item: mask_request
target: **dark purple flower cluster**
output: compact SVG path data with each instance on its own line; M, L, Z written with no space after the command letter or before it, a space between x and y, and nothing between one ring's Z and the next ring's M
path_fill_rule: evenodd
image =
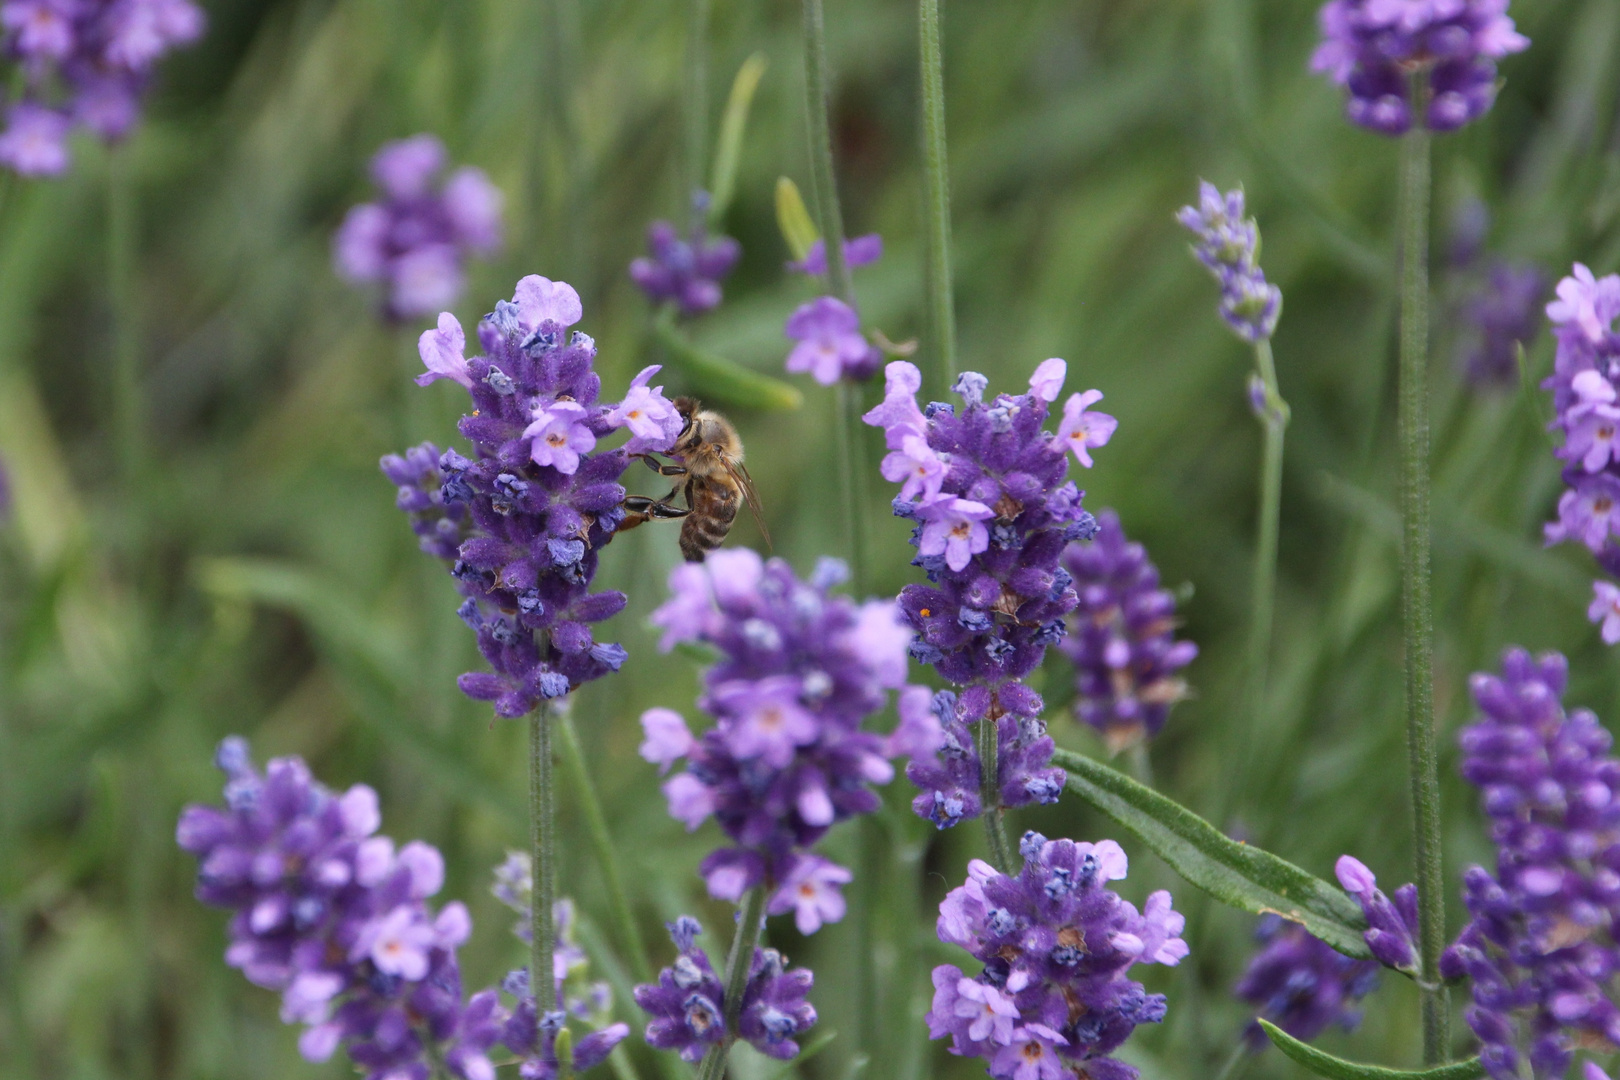
M614 1023L592 1030L577 1042L569 1039L568 1068L564 1069L558 1051L559 1036L565 1031L569 1015L588 1016L599 1024L605 1020L605 1008L597 1013L576 1013L579 1003L571 1003L566 1010L551 1010L538 1018L527 969L518 969L507 976L502 988L520 999L501 1029L501 1042L524 1060L518 1072L522 1080L550 1080L584 1071L604 1062L615 1046L630 1034L628 1023Z
M1558 283L1555 300L1545 307L1557 341L1553 373L1541 385L1552 392L1556 415L1550 427L1564 434L1564 445L1556 452L1565 462L1563 478L1567 487L1558 504L1558 519L1544 526L1546 543L1578 540L1592 551L1600 565L1612 574L1620 574L1620 434L1620 336L1611 328L1620 311L1620 275L1611 274L1599 279L1583 264L1575 264L1573 274ZM1603 621L1603 637L1611 645L1620 639L1620 591L1599 580L1589 616L1594 622Z
M1233 331L1250 344L1271 338L1280 315L1282 299L1279 287L1268 283L1258 261L1260 239L1256 220L1245 217L1245 196L1241 187L1223 194L1212 184L1201 180L1199 206L1185 206L1178 211L1177 220L1197 237L1192 249L1199 260L1213 273L1221 287L1220 313Z
M1075 717L1099 731L1114 752L1159 734L1171 707L1187 695L1187 683L1176 674L1198 654L1195 643L1175 640L1175 597L1159 586L1159 575L1141 544L1127 540L1116 513L1107 509L1098 515L1098 530L1092 541L1070 543L1061 560L1078 596L1078 605L1069 617L1070 632L1057 646L1076 666L1077 693L1073 708Z
M820 385L831 386L842 380L864 381L875 374L882 361L883 352L862 333L860 315L851 305L831 295L824 295L799 306L788 318L784 331L786 337L796 342L785 361L787 372L810 374ZM844 241L843 248L846 263L851 269L877 262L883 251L881 235L870 234ZM811 246L803 260L787 263L787 270L817 277L827 274L825 241L817 239Z
M400 504L432 553L444 555L459 536L451 570L466 601L460 610L494 672L464 674L458 684L469 697L494 702L498 716L514 717L618 668L627 656L621 645L595 642L589 625L615 615L626 603L622 592L590 593L600 551L622 519L623 488L617 481L635 454L669 447L681 429L681 418L659 388L645 385L658 368L644 369L618 405L600 403L593 339L567 330L583 316L578 294L566 284L531 275L519 282L513 302L500 301L477 328L486 356L464 357L465 335L453 314L441 314L437 328L421 335L420 351L427 370L418 383L450 378L468 390L474 410L460 421L459 430L475 447L473 460L449 449L438 457L436 476L425 467L428 450L419 447L404 459L384 459L383 469L401 488ZM632 437L616 451L594 452L599 438L626 427Z
M369 1077L427 1080L431 1053L463 1080L493 1080L495 1073L486 1052L500 1037L505 1019L493 990L464 1001L455 951L472 930L466 907L454 901L435 913L426 902L443 884L443 860L436 849L416 841L397 850L389 837L373 835L381 821L376 793L362 784L339 796L315 782L302 760L273 759L262 774L252 765L246 741L235 737L222 742L216 761L227 776L224 807L187 806L177 826L178 845L200 859L196 896L205 903L234 911L226 960L256 985L281 992L283 1021L309 1024L298 1045L311 1061L327 1060L341 1044Z
M446 503L444 497L444 475L440 465L442 451L433 443L425 442L400 455L384 455L379 464L386 477L398 487L396 507L406 513L423 552L447 561L455 560L471 525L465 502Z
M800 1048L796 1039L816 1024L816 1009L805 999L813 983L813 973L805 968L786 969L784 958L774 949L756 947L737 1014L737 1032L728 1031L725 988L704 950L694 943L702 928L696 920L683 915L667 927L680 954L672 965L660 971L657 983L636 986L635 1002L652 1017L644 1036L654 1048L676 1051L684 1061L697 1062L709 1048L739 1037L767 1056L783 1060L796 1056Z
M945 737L938 754L914 756L906 775L923 790L913 807L942 828L981 812L979 760L972 731L978 722L996 723L999 752L995 787L1004 806L1056 801L1064 779L1062 770L1047 767L1053 747L1041 721L1042 699L1020 681L1039 665L1048 647L1066 633L1065 618L1079 603L1069 575L1059 564L1065 544L1095 534L1096 522L1081 506L1082 493L1066 479L1068 450L1089 468L1091 448L1106 444L1117 424L1113 418L1087 409L1103 396L1096 390L1070 395L1056 436L1042 429L1067 373L1063 360L1051 359L1038 366L1027 393L984 400L985 376L966 372L954 388L966 404L961 413L941 402L920 411L914 397L922 382L917 367L901 360L888 365L886 397L864 420L884 429L889 452L881 465L884 478L903 484L892 506L897 516L918 522L911 539L930 584L905 586L899 603L915 636L910 653L959 688L959 694L937 698Z
M1370 961L1358 961L1341 954L1297 924L1270 913L1261 918L1255 934L1261 946L1233 991L1237 997L1257 1007L1260 1015L1294 1037L1308 1042L1334 1023L1349 1031L1359 1023L1360 1013L1353 1005L1378 985L1379 965ZM1267 1039L1258 1024L1251 1024L1244 1033L1253 1051L1266 1047Z
M1497 854L1496 873L1475 865L1465 873L1465 900L1471 919L1456 943L1442 956L1441 973L1447 978L1471 977L1472 1002L1465 1019L1482 1043L1481 1062L1495 1080L1564 1077L1578 1044L1620 1044L1620 1016L1613 990L1620 959L1614 926L1620 903L1620 762L1610 755L1612 738L1591 712L1583 709L1566 714L1561 701L1567 681L1567 661L1557 653L1534 658L1520 649L1505 654L1502 675L1474 674L1470 688L1483 717L1461 732L1462 776L1480 789Z
M6 54L18 63L21 98L10 107L6 130L0 134L0 163L25 176L60 175L69 165L67 138L73 126L80 123L108 143L124 138L138 120L139 100L157 63L169 50L194 42L202 35L205 21L202 10L190 0L7 0L0 4L0 28Z
M842 918L846 905L839 890L851 872L808 850L837 822L878 808L879 798L868 786L892 780L886 741L860 726L886 705L887 691L904 685L908 638L892 601L861 604L828 593L845 576L842 563L824 559L808 582L800 581L783 560L765 561L748 549L720 549L701 563L684 563L670 574L671 597L650 619L664 630L662 649L693 640L716 648L721 658L706 672L700 707L716 718L715 726L695 738L679 714L659 707L644 714L642 756L664 768L685 757L687 769L664 784L671 814L693 830L712 814L734 845L710 854L700 867L712 896L734 901L762 882L772 890L767 909L772 915L793 911L801 934Z
M1422 112L1421 123L1431 131L1454 131L1484 114L1493 103L1497 85L1497 59L1526 49L1530 41L1517 32L1507 13L1508 0L1328 0L1319 13L1323 41L1311 59L1312 71L1323 72L1348 92L1347 115L1356 124L1384 134L1400 135L1414 123L1414 106ZM1421 77L1422 99L1412 102L1413 76Z
M383 198L352 207L334 238L334 263L340 277L357 284L381 284L383 314L390 320L403 321L425 316L457 302L465 286L464 261L469 254L488 256L501 246L503 196L480 168L462 167L441 180L448 163L447 151L438 138L425 134L385 144L373 158L370 173Z
M1479 283L1462 299L1458 311L1462 328L1458 353L1464 376L1475 385L1512 385L1519 379L1518 349L1533 339L1541 327L1542 306L1547 290L1547 276L1535 265L1499 259L1490 260Z
M941 965L932 972L935 994L927 1019L932 1038L951 1037L953 1054L985 1058L990 1076L1003 1080L1066 1080L1077 1075L1097 1080L1135 1080L1137 1069L1110 1056L1139 1024L1161 1022L1166 1014L1165 996L1148 993L1127 974L1134 963L1177 964L1189 951L1180 934L1186 920L1172 909L1168 891L1153 892L1142 912L1104 886L1127 875L1127 857L1116 842L1079 843L1026 833L1020 845L1025 865L1017 876L1004 876L982 861L971 861L967 883L951 891L942 903L936 930L941 941L963 947L984 965L973 978L954 965Z
M1417 936L1419 923L1416 886L1409 883L1398 888L1392 901L1378 886L1371 870L1352 856L1344 855L1337 860L1335 869L1338 881L1358 902L1370 926L1363 936L1369 949L1380 963L1415 976L1419 969Z
M648 230L649 257L637 257L629 266L629 275L654 305L672 301L684 316L694 316L715 308L722 299L721 281L733 270L741 255L741 246L735 239L723 236L711 238L706 230L710 199L707 192L700 191L694 194L690 225L684 237L669 221L656 221Z

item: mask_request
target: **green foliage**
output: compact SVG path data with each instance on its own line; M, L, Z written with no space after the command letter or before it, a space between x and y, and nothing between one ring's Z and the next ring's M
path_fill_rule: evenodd
M1317 1075L1332 1080L1479 1080L1486 1072L1477 1057L1421 1070L1399 1070L1347 1061L1326 1053L1296 1039L1263 1018L1258 1023L1275 1046L1291 1059Z

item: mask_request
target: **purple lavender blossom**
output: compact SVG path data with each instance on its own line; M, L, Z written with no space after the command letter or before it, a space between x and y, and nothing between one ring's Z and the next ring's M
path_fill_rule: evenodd
M1356 124L1389 136L1405 133L1413 125L1412 76L1422 77L1421 123L1431 131L1453 131L1482 116L1493 104L1497 82L1496 60L1529 47L1506 12L1509 0L1328 0L1318 15L1323 38L1310 63L1313 71L1324 73L1348 92L1347 115Z
M1357 900L1369 924L1363 938L1373 955L1381 964L1416 976L1418 972L1418 911L1416 886L1409 883L1398 888L1392 901L1378 888L1375 876L1366 865L1348 854L1337 859L1335 870L1340 885Z
M297 758L273 759L262 774L253 766L245 739L227 738L215 758L227 778L224 808L191 805L182 813L177 830L178 845L199 858L198 900L233 912L226 960L255 984L281 993L283 1021L308 1025L298 1043L305 1059L326 1061L341 1045L369 1078L400 1077L427 1080L430 1054L441 1055L453 1075L464 1080L493 1080L495 1074L487 1052L499 1038L504 1018L493 990L464 1001L455 951L472 929L466 907L454 901L435 913L426 902L443 884L443 861L436 849L416 841L397 850L388 837L374 835L381 820L375 791L361 784L338 796L313 780L305 764Z
M1176 674L1198 654L1194 642L1174 640L1175 598L1160 586L1158 573L1141 545L1127 540L1116 513L1108 509L1098 515L1098 531L1090 541L1074 541L1063 552L1062 568L1078 596L1078 607L1068 616L1069 632L1057 645L1076 667L1075 717L1100 732L1114 753L1160 733L1172 706L1187 696L1186 682Z
M1518 349L1538 334L1541 323L1541 306L1547 291L1547 276L1535 265L1497 259L1491 261L1482 280L1461 302L1458 309L1463 331L1460 337L1459 359L1466 378L1478 385L1511 385L1518 380Z
M0 163L27 177L63 174L70 162L66 142L73 125L83 125L108 144L122 140L138 120L139 102L158 60L172 49L195 42L202 35L205 21L202 10L189 0L5 0L0 5L0 33L6 53L19 63L20 98L9 106L7 128L0 136Z
M462 167L440 181L448 162L447 150L435 136L425 134L385 144L372 159L371 175L383 198L353 207L334 237L333 252L336 273L353 284L382 286L382 315L392 322L423 317L458 301L465 285L463 266L468 255L488 256L500 248L502 195L479 168Z
M715 308L722 299L721 281L733 270L741 255L741 246L735 239L723 236L711 238L706 230L710 195L700 190L694 194L691 222L684 237L668 221L656 221L648 230L649 257L637 257L629 266L629 275L654 305L672 301L683 316L694 316Z
M1620 337L1611 328L1620 311L1620 274L1597 279L1585 265L1575 264L1573 274L1558 283L1555 300L1545 307L1557 342L1553 373L1541 385L1552 392L1556 416L1549 427L1564 434L1564 443L1556 454L1565 461L1563 479L1568 487L1559 500L1557 520L1544 526L1547 545L1573 539L1589 547L1604 570L1620 575L1620 399ZM1601 587L1588 615L1595 622L1607 619ZM1620 638L1619 624L1612 632ZM1604 640L1614 643L1606 630Z
M622 520L624 491L618 480L636 452L666 449L679 433L681 420L659 387L646 386L657 367L642 371L622 405L600 403L594 341L583 333L564 334L583 317L578 295L568 284L530 275L519 282L512 302L501 301L477 328L486 356L464 357L465 337L459 322L447 312L419 343L428 377L448 378L468 388L473 408L458 427L475 448L472 460L451 449L438 455L436 472L426 467L431 445L384 461L384 472L402 488L398 504L409 513L426 550L447 559L465 601L458 612L477 636L480 650L493 670L462 675L458 685L470 698L493 702L497 716L516 717L618 668L627 656L621 645L596 642L588 625L615 615L626 603L622 592L590 593L600 551ZM631 440L617 450L597 451L596 442L622 426L631 432Z
M1233 991L1237 997L1257 1007L1260 1015L1297 1039L1310 1041L1333 1024L1352 1031L1361 1019L1353 1005L1378 985L1379 964L1346 957L1296 924L1269 913L1260 919L1255 935L1261 946ZM1247 1028L1244 1034L1252 1051L1263 1050L1269 1040L1256 1022Z
M1516 648L1504 655L1502 676L1474 674L1470 688L1483 717L1460 732L1463 777L1479 788L1497 853L1496 874L1476 865L1465 873L1465 902L1471 918L1457 942L1442 955L1441 975L1472 978L1472 1003L1464 1017L1482 1044L1481 1063L1495 1080L1564 1077L1577 1046L1620 1042L1620 1012L1614 999L1613 975L1620 962L1613 924L1620 905L1620 802L1611 793L1620 788L1620 761L1609 755L1613 739L1589 710L1566 713L1561 701L1567 682L1567 661L1555 652L1536 658Z
M1245 197L1241 187L1223 194L1212 184L1201 180L1199 206L1184 206L1177 214L1177 220L1197 237L1192 250L1221 284L1220 313L1234 332L1251 344L1271 337L1279 320L1282 298L1279 287L1268 283L1258 261L1260 238L1256 220L1245 217Z
M854 309L835 297L823 296L798 307L787 321L784 332L786 337L797 342L786 359L785 368L789 373L809 373L820 385L831 386L841 380L863 381L875 373L882 357L882 352L869 342L860 329L860 319Z
M883 473L892 478L911 477L894 504L895 515L918 522L911 539L930 585L906 585L899 602L915 638L909 652L960 689L934 698L942 730L937 752L914 756L906 774L922 791L912 806L941 829L981 813L980 765L972 724L996 723L998 751L996 786L1002 807L1055 801L1065 779L1061 769L1048 768L1053 746L1041 719L1043 700L1020 681L1039 665L1047 647L1066 633L1065 618L1079 600L1059 562L1065 542L1093 535L1097 524L1081 507L1082 492L1065 480L1068 449L1089 466L1089 449L1106 443L1115 428L1114 418L1087 410L1101 395L1096 390L1070 396L1057 436L1043 430L1050 403L1059 397L1066 372L1063 360L1051 359L1038 366L1027 394L984 400L985 377L965 373L954 388L966 404L960 416L949 404L933 403L924 415L914 399L922 380L916 367L902 360L888 365L886 399L864 417L868 424L884 427L890 452Z
M843 245L845 263L851 269L876 263L883 255L883 241L879 234L873 233L844 240ZM818 239L811 244L804 259L785 264L789 271L818 277L827 273L825 240Z
M941 965L932 972L935 994L927 1020L932 1038L952 1037L951 1053L987 1059L990 1075L1001 1080L1052 1080L1077 1074L1099 1080L1135 1080L1137 1069L1110 1056L1139 1024L1162 1022L1167 1009L1164 995L1150 995L1126 973L1135 963L1177 964L1189 951L1180 934L1186 920L1172 909L1168 891L1153 892L1142 912L1104 886L1126 875L1127 859L1119 845L1106 839L1094 845L1026 833L1019 847L1025 861L1018 876L1004 876L979 859L970 863L967 883L951 891L941 905L936 931L941 941L965 948L984 968L972 978L954 965Z
M774 949L755 947L749 974L737 1012L737 1032L728 1031L725 989L705 951L694 943L702 928L695 919L683 915L668 926L679 953L675 962L660 972L657 984L639 984L635 989L635 1002L653 1018L644 1032L648 1043L658 1049L675 1050L684 1061L697 1062L711 1046L719 1046L740 1037L762 1053L782 1061L799 1054L798 1038L816 1023L816 1010L805 998L814 981L808 968L786 970L784 958Z
M834 823L877 809L880 800L869 786L893 779L884 739L860 728L905 681L907 633L892 602L870 601L860 606L828 591L844 577L843 564L824 559L808 582L800 581L783 560L765 561L748 549L721 549L702 563L685 563L670 574L671 597L650 619L665 630L661 649L692 640L715 647L721 658L706 672L699 706L716 718L715 726L695 737L675 712L661 708L644 713L642 756L665 770L684 757L687 767L663 785L672 815L693 830L712 815L733 844L709 855L700 867L712 896L735 901L757 884L769 887L768 913L792 913L805 935L844 916L840 887L851 879L848 871L808 851Z

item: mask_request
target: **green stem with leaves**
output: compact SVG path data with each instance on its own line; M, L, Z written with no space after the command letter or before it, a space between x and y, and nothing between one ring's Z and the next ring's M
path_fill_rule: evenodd
M724 999L726 1038L707 1052L697 1070L697 1080L718 1080L723 1075L731 1046L735 1043L743 997L752 963L754 951L760 939L763 926L766 890L762 884L754 887L746 896L740 913L731 951L727 961L724 982Z
M1429 283L1428 266L1431 136L1419 126L1403 137L1400 159L1399 208L1401 241L1399 382L1400 484L1402 522L1401 607L1405 657L1405 706L1419 906L1420 979L1424 1064L1444 1062L1448 1040L1447 994L1437 975L1444 943L1444 897L1436 733L1432 694L1433 630L1431 596L1429 436L1427 372ZM1415 76L1413 100L1421 116L1425 87Z
M1248 647L1248 683L1246 696L1251 725L1260 723L1266 703L1269 661L1273 633L1284 440L1290 410L1281 396L1269 338L1255 344L1256 364L1263 395L1259 417L1263 429L1264 445L1260 473L1260 503L1250 608L1251 620Z
M529 814L532 885L530 920L531 936L530 985L535 996L537 1025L545 1013L557 1008L554 976L555 930L554 906L556 893L556 830L552 740L555 708L546 700L529 714Z
M951 230L949 185L945 127L943 65L939 0L919 0L919 25L926 230L926 270L927 308L940 389L951 387L956 377L956 334L951 263Z

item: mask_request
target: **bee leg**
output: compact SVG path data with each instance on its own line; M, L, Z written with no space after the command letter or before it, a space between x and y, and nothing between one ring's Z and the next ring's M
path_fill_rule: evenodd
M644 464L650 469L663 476L683 476L687 474L687 470L684 466L673 464L666 464L658 461L650 455L639 455Z
M634 528L650 520L672 520L686 517L690 511L667 502L642 496L629 496L620 504L626 509L626 516L615 531L621 532Z

